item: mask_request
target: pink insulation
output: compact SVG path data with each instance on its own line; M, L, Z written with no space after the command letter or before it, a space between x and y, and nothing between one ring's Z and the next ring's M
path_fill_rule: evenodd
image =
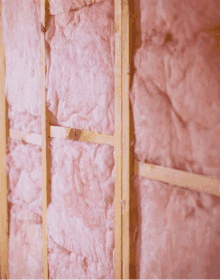
M47 97L48 103L48 107L52 114L52 124L90 130L98 132L113 134L114 130L114 20L113 5L112 1L106 1L103 3L98 3L90 6L86 6L81 9L62 14L62 9L58 10L55 15L51 16L51 20L49 29L46 38L49 45L47 65L49 69L47 79L48 83L48 93ZM52 0L52 11L55 10L53 4Z
M10 140L9 147L9 153L7 158L7 162L9 170L9 178L10 182L8 192L8 197L10 213L9 240L9 277L18 279L27 278L43 278L42 269L43 261L42 256L43 252L42 231L42 211L41 207L42 203L42 191L41 186L42 182L41 159L41 155L40 148L31 144L24 144L14 140Z
M37 279L43 279L43 261L42 257L43 251L42 228L42 192L41 187L42 183L41 156L41 149L35 145L27 144L17 141L10 140L8 144L8 153L7 162L9 177L8 197L10 214L9 219L9 278L14 279L32 278ZM40 94L40 40L39 36L40 28L39 20L40 6L36 1L16 0L2 0L3 18L3 29L5 45L6 65L6 89L8 105L8 112L10 128L31 132L41 133L41 128L40 115L41 111Z
M220 63L219 31L220 23L220 4L219 0L179 1L170 1L166 0L150 1L144 0L136 3L137 20L136 25L138 37L136 38L138 47L135 51L134 60L135 71L132 84L131 97L133 107L134 125L136 143L135 148L136 158L141 161L215 177L220 178L220 148L219 144L220 128L220 84L219 79L220 71L219 67ZM133 227L133 243L136 260L136 271L132 276L139 278L220 278L220 268L219 264L220 250L220 226L219 222L220 212L219 199L213 196L138 177L134 179L132 210L134 214L132 223Z
M6 80L7 100L9 104L9 111L10 127L16 129L24 130L28 132L33 132L40 133L40 115L41 111L40 94L40 25L39 21L40 17L40 1L12 0L2 0L3 23L3 27L5 42L6 66Z
M132 48L132 76L131 97L135 138L135 158L140 161L220 178L220 150L219 146L220 126L219 70L220 60L219 36L220 24L220 2L216 0L138 0L131 2L133 35ZM114 278L114 148L110 146L77 142L72 140L52 139L50 147L51 153L51 198L47 214L48 252L50 279L89 279ZM47 106L50 112L50 124L114 134L114 0L50 0L50 23L46 33L47 95ZM136 176L132 179L131 204L131 278L166 279L182 278L187 279L209 278L220 279L220 206L218 197ZM6 87L9 112L10 128L41 134L40 61L40 0L3 0L3 21L6 56ZM9 274L12 279L32 278L37 279L43 278L43 266L41 166L41 147L10 140L7 159L9 177L8 198L10 207Z
M63 278L67 279L78 278L100 279L105 278L114 278L113 259L114 237L114 209L113 205L114 195L114 167L113 148L106 145L89 144L73 142L72 140L59 140L57 139L52 141L52 154L54 155L52 163L52 191L51 196L52 202L49 206L48 213L49 257L50 273L51 279L56 279Z

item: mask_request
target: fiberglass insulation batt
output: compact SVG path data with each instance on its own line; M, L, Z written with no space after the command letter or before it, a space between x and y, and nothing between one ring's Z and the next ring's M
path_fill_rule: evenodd
M135 139L135 156L137 160L205 175L220 178L220 149L218 140L220 135L220 83L219 79L220 51L220 2L216 0L137 0L132 4L133 52L132 62L133 68L131 94ZM76 142L72 140L52 139L50 147L51 155L51 201L48 208L48 242L50 279L66 278L114 278L114 150L111 146ZM104 1L50 0L50 23L46 33L47 93L47 106L50 112L50 124L88 130L110 134L114 134L114 2L110 0ZM220 222L220 205L217 197L197 192L136 176L132 181L131 208L132 278L220 278ZM40 0L2 0L5 47L6 51L6 87L9 113L10 127L28 132L40 133ZM9 179L8 198L10 206L9 269L10 278L43 278L42 252L43 248L42 233L41 149L37 146L10 139L7 160Z

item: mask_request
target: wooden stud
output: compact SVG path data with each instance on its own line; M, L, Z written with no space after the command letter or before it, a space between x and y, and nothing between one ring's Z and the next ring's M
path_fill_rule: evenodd
M129 95L130 83L130 65L129 58L130 60L129 49L129 43L130 39L129 28L129 0L123 0L122 9L122 102L123 100L122 107L123 132L122 151L122 174L123 181L122 185L123 191L122 197L124 203L122 209L122 216L123 222L122 231L123 243L122 247L123 249L122 253L123 269L123 279L129 279L130 277L129 269L130 265L130 99Z
M122 0L115 0L115 62L115 279L122 279L122 210L120 202L122 201Z
M170 184L178 186L185 187L197 191L204 192L220 196L220 180L213 178L195 174L183 171L173 169L154 165L150 164L142 163L135 161L135 175L143 176L152 179L161 181Z
M80 141L97 143L115 145L115 254L115 279L129 279L130 241L130 152L130 112L129 89L130 78L129 51L129 7L128 0L116 0L115 3L115 138L109 135L105 135L68 128L54 127L49 127L47 117L45 87L45 43L44 39L45 21L45 0L41 0L41 20L43 28L41 35L41 84L42 106L42 136L34 133L28 134L20 131L10 130L10 136L15 139L19 139L34 144L42 143L43 196L42 212L43 222L43 241L44 279L48 279L48 257L46 220L48 201L48 160L50 160L48 146L50 137L73 139ZM1 59L0 63L1 99L1 109L0 138L1 142L0 151L0 168L1 184L0 186L1 194L0 204L1 226L0 249L1 279L8 279L8 226L7 203L7 177L5 161L7 144L7 128L5 90L5 72L4 51L1 20L0 18L0 47ZM148 178L158 180L167 183L213 194L220 195L220 181L216 179L177 170L149 164L145 164L135 161L135 175L144 176ZM121 203L123 206L123 213L121 210Z
M48 256L47 235L47 216L48 198L49 174L50 170L48 168L48 161L50 160L49 147L48 149L49 139L49 130L46 105L45 81L45 74L46 70L45 63L45 35L43 29L40 36L41 46L41 95L42 109L41 113L42 145L42 186L43 190L42 191L43 195L42 204L42 212L43 234L43 267L44 279L48 279L49 275L48 266ZM44 30L45 28L46 19L45 14L45 7L46 3L45 0L41 0L41 27L42 25Z
M5 76L5 59L4 40L3 36L2 15L2 1L0 1L0 112L1 116L0 123L0 183L0 242L0 271L1 279L9 279L8 270L8 214L7 191L7 186L8 184L5 159L6 159L7 143L7 125L8 125L6 113L6 99Z

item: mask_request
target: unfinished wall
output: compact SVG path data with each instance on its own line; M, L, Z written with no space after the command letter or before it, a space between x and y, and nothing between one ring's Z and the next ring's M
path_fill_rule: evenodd
M48 257L50 274L50 278L114 278L114 258L113 254L114 244L114 167L113 148L106 145L79 143L68 140L53 139L51 143L51 172L52 176L51 187L51 202L48 208L48 245L49 253ZM114 74L113 70L114 60L114 18L112 2L99 3L89 6L85 2L78 11L68 11L61 3L53 2L51 6L51 19L48 31L46 35L47 43L47 95L48 107L51 112L51 124L85 129L112 134L114 130ZM39 41L40 23L39 7L40 1L29 1L29 6L26 6L26 1L4 1L6 54L7 72L7 94L9 105L10 127L28 132L35 132L40 133L40 48ZM13 204L11 211L10 234L10 265L9 270L11 278L42 278L42 239L41 198L42 194L38 189L41 185L41 172L35 180L30 176L36 168L41 168L41 158L40 149L29 144L12 142L8 158L10 185L9 201ZM34 224L38 227L34 239L29 239L30 231ZM37 245L41 259L30 249ZM14 75L20 83L10 83ZM33 269L29 259L32 259L38 270ZM16 56L22 61L22 65L17 64ZM23 196L26 191L30 193L28 198ZM24 152L28 153L28 162ZM36 222L35 213L39 214ZM26 33L26 27L31 31ZM21 263L14 260L19 258ZM34 13L36 18L31 18ZM39 55L35 56L36 51ZM23 159L24 163L19 162ZM29 78L34 80L35 84Z
M220 132L219 117L219 47L220 5L218 0L182 1L137 0L131 3L133 36L132 47L132 79L131 96L135 138L135 158L141 161L219 178L219 163L220 151L218 138ZM71 140L52 139L51 144L51 202L48 208L48 238L50 278L114 278L114 150L111 146L75 142ZM51 124L114 134L114 2L110 0L97 2L66 0L50 0L50 27L46 33L47 98ZM216 197L136 176L132 181L131 206L132 269L131 278L186 278L220 278L219 260L220 231L219 218L220 210L219 199ZM6 50L6 86L9 109L10 128L40 133L40 1L2 0L3 4L5 46ZM41 181L41 149L33 145L10 140L7 160L10 183L9 187L10 217L9 268L10 278L43 278L42 256Z
M10 128L20 129L24 131L40 133L40 114L41 110L40 95L40 48L39 1L20 1L8 0L10 1L2 1L3 15L3 28L5 41L6 61L6 87L10 125ZM10 214L9 237L9 278L43 278L42 267L43 263L42 256L43 251L41 207L42 202L41 181L41 149L33 145L23 143L18 141L10 140L7 160L10 184L8 190L8 195Z
M219 146L220 120L219 110L220 106L220 98L219 67L220 59L219 30L220 22L219 18L220 8L220 1L161 1L138 1L136 9L137 16L136 26L139 36L136 42L136 51L134 57L134 64L135 70L131 93L133 109L136 144L135 145L135 155L138 160L167 167L175 168L200 174L209 175L219 178L219 164L220 150ZM219 214L220 208L219 201L216 197L143 178L135 178L133 193L137 203L133 200L133 211L137 211L138 221L136 236L136 277L144 278L220 278L220 273L218 264L220 239L219 232Z

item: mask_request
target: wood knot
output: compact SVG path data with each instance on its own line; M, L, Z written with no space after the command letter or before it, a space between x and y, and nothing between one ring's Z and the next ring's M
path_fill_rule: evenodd
M46 30L45 26L41 23L41 30L44 34L46 31Z

